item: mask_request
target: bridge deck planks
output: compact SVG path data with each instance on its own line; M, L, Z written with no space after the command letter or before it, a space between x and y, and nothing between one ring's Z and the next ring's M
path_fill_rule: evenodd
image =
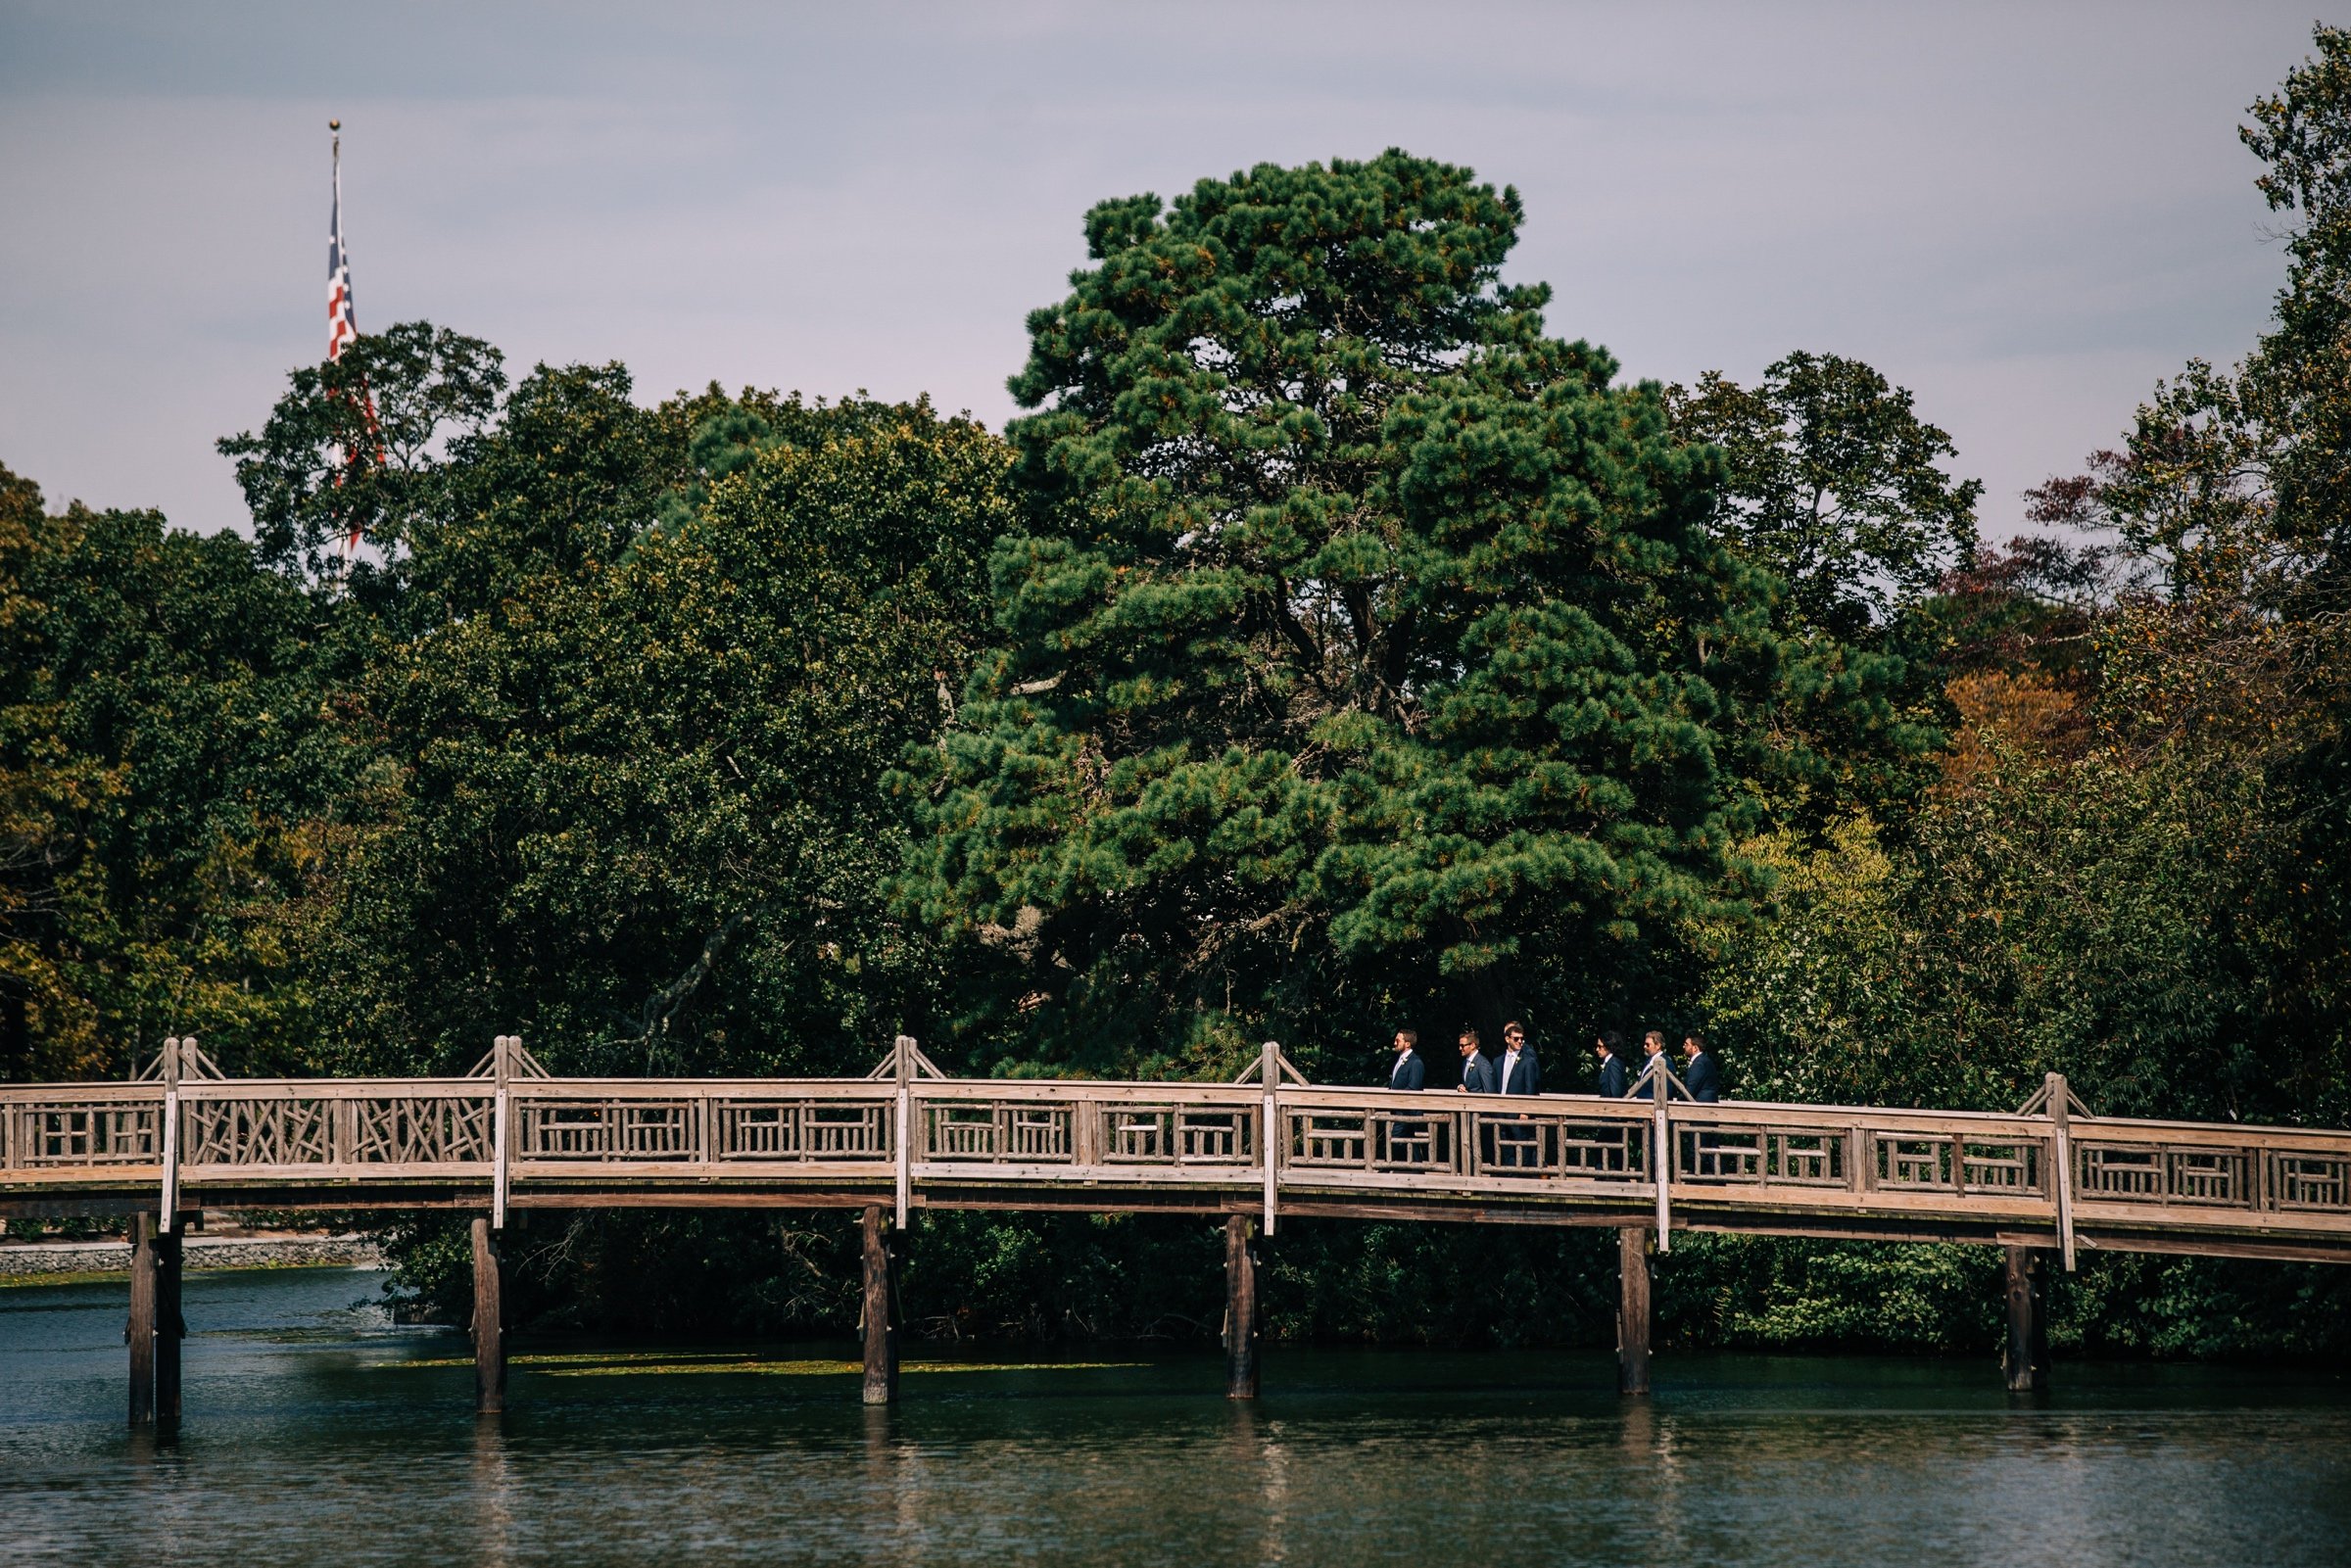
M1559 1094L1510 1100L1301 1085L946 1079L909 1072L887 1077L822 1080L492 1078L257 1080L176 1076L177 1140L162 1138L163 1082L0 1086L0 1214L132 1213L161 1201L169 1144L181 1208L486 1208L498 1179L489 1149L503 1147L504 1199L512 1208L845 1208L895 1204L902 1175L908 1208L1148 1212L1617 1226L1655 1221L1655 1168L1666 1164L1668 1229L2053 1247L2067 1227L2081 1249L2351 1260L2351 1131L2183 1123L2069 1115L2062 1127L2048 1116L1757 1103L1670 1104L1660 1145L1654 1104Z

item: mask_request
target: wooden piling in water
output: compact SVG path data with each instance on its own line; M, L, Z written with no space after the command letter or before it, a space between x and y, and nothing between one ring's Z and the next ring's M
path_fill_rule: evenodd
M503 1342L503 1261L488 1216L477 1216L470 1222L474 1295L472 1322L476 1378L475 1409L477 1414L503 1413L505 1396L506 1372Z
M863 1303L863 1402L872 1406L894 1402L898 1375L896 1334L892 1310L891 1262L883 1208L869 1205L863 1212L862 1228L864 1292Z
M2006 1336L2001 1358L2006 1389L2012 1393L2043 1392L2048 1386L2046 1313L2046 1259L2039 1250L2010 1245L2004 1249L2004 1282Z
M154 1342L155 1418L160 1431L170 1432L177 1428L182 1414L181 1348L186 1326L182 1314L183 1224L175 1224L171 1232L155 1237L155 1337Z
M1618 1386L1621 1395L1647 1395L1650 1391L1650 1367L1652 1313L1652 1284L1649 1247L1650 1231L1640 1226L1619 1229L1620 1302L1617 1319Z
M1224 1339L1227 1360L1228 1399L1255 1399L1259 1392L1259 1317L1256 1273L1257 1261L1251 1245L1253 1222L1246 1214L1230 1214L1225 1225L1225 1268L1227 1289Z
M132 1217L130 1238L132 1246L129 1313L126 1334L129 1365L128 1421L133 1428L152 1425L155 1419L156 1368L155 1358L158 1295L158 1220L153 1212L142 1212Z

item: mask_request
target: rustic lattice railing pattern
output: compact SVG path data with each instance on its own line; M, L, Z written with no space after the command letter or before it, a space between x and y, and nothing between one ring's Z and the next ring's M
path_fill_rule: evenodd
M0 1200L164 1185L189 1204L213 1189L322 1204L371 1187L455 1195L494 1188L499 1204L567 1201L562 1194L629 1192L693 1204L744 1189L784 1204L799 1189L835 1195L893 1188L899 1203L1044 1200L1050 1188L1081 1189L1107 1209L1174 1198L1200 1208L1281 1207L1388 1212L1417 1202L1431 1217L1551 1206L1561 1218L1593 1211L1757 1229L1814 1229L1839 1215L2008 1227L2039 1235L2117 1225L2195 1236L2229 1234L2351 1247L2351 1132L2092 1118L2071 1095L2039 1096L2020 1115L1736 1103L1703 1105L1559 1095L1505 1099L1307 1086L1269 1051L1264 1072L1238 1084L946 1079L906 1041L876 1075L856 1080L554 1079L504 1039L495 1070L444 1079L237 1080L218 1077L190 1041L177 1061L131 1083L0 1086Z

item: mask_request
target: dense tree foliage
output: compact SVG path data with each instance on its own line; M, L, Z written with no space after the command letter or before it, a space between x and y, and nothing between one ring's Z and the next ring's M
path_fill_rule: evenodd
M448 446L481 430L494 414L506 382L501 354L485 343L420 321L360 338L339 358L293 372L290 390L258 436L249 432L219 442L220 452L234 458L262 560L283 571L314 580L331 573L369 590L381 564L416 547L442 514L441 474Z
M257 567L252 546L231 534L202 538L168 529L155 512L46 511L36 488L0 468L0 1070L18 1078L118 1071L168 1030L199 1027L255 1060L289 1069L307 1059L314 995L302 961L315 868L337 834L334 804L356 776L326 677L345 661L315 602L296 584Z
M532 1019L537 1047L551 1063L596 1070L819 1071L849 1065L935 1005L934 944L890 915L885 892L904 853L907 831L878 780L911 746L935 736L983 626L981 560L1005 519L1002 447L968 421L939 421L928 407L853 404L799 419L805 441L775 444L716 483L700 514L682 527L645 533L610 566L587 555L540 588L423 637L372 675L368 710L402 778L399 803L354 872L354 960L384 971L378 1029L431 1061L471 1060L502 1020ZM648 482L626 473L600 482L578 509L591 517ZM498 467L530 436L507 425L493 444Z
M294 379L258 433L223 442L254 513L253 541L171 532L154 514L59 509L0 470L0 1072L17 1077L119 1072L177 1029L243 1069L453 1069L514 1028L553 1067L616 1072L860 1072L898 1027L968 1071L1223 1073L1270 1033L1324 1080L1371 1079L1388 1028L1527 1014L1563 1088L1593 1025L1705 1026L1742 1095L1989 1108L2013 1106L2054 1069L2101 1113L2351 1123L2351 649L2343 645L2351 505L2351 33L2326 28L2244 133L2286 232L2287 276L2269 331L2234 367L2192 364L2154 392L2115 448L2030 496L2039 535L1985 549L1950 440L1872 366L1793 353L1746 388L1717 373L1687 391L1623 380L1605 352L1548 334L1545 291L1503 279L1521 214L1515 193L1409 155L1247 172L1095 208L1068 296L1035 313L1005 437L914 405L707 391L642 405L622 366L538 366L512 383L491 345L413 322ZM1608 1257L1592 1233L1286 1223L1267 1279L1277 1333L1446 1343L1607 1340ZM677 1331L841 1332L855 1317L852 1237L837 1222L628 1214L525 1231L516 1306L545 1324ZM915 1323L937 1334L1213 1334L1219 1234L1183 1218L927 1217L902 1283ZM1686 1237L1658 1278L1665 1336L1692 1343L1982 1349L1996 1327L1990 1253ZM2098 1257L2058 1288L2059 1343L2136 1354L2340 1349L2351 1335L2342 1282L2303 1268ZM428 1217L396 1235L416 1309L455 1311L461 1239Z
M1916 416L1912 395L1859 360L1799 351L1772 364L1751 391L1712 371L1691 391L1669 390L1675 422L1687 440L1720 447L1731 474L1714 525L1785 585L1786 605L1798 624L1848 640L1859 639L1931 592L1947 574L1970 563L1977 546L1975 507L1984 488L1979 480L1953 480L1940 465L1956 453L1946 433Z
M2351 768L2343 518L2351 515L2351 473L2343 462L2351 382L2351 32L2319 26L2316 55L2256 106L2242 138L2266 166L2259 185L2287 229L2288 275L2269 331L2232 370L2193 362L2139 408L2120 447L2032 493L2033 519L2088 544L2030 540L1954 577L1891 627L1891 641L1943 670L1955 730L1936 784L1896 820L1853 814L1817 843L1783 834L1755 849L1778 870L1776 907L1762 927L1713 931L1703 1010L1762 1093L2003 1106L2048 1069L2064 1069L2097 1111L2339 1124L2350 1118ZM2217 1351L2343 1343L2346 1294L2333 1275L2105 1259L2070 1286L2068 1336L2108 1349ZM1820 1250L1753 1245L1749 1285L1763 1296L1795 1290Z
M1503 1012L1653 1001L1652 953L1676 925L1737 899L1726 857L1740 799L1721 755L1751 707L1830 693L1866 730L1889 717L1864 666L1835 676L1793 658L1768 629L1771 583L1710 531L1723 471L1714 449L1674 439L1657 387L1619 385L1604 353L1543 334L1544 290L1501 283L1519 202L1458 169L1393 153L1368 163L1254 169L1163 205L1150 196L1102 204L1086 219L1090 258L1067 301L1032 315L1032 358L1012 387L1036 412L1010 425L1023 516L993 558L999 638L934 767L924 770L933 843L918 892L928 922L992 942L1013 961L1025 1055L1192 1045L1205 1066L1271 1030L1311 1057L1326 1031L1434 1011L1498 1025Z

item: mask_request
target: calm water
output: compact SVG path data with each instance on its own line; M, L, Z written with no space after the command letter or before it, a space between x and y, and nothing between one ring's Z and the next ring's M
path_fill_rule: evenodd
M344 1269L189 1276L186 1432L174 1447L132 1438L122 1427L124 1285L0 1289L0 1563L635 1563L688 1561L1844 1564L2351 1564L2351 1383L2342 1374L2061 1366L2047 1402L2011 1404L1990 1363L1660 1356L1651 1402L1618 1402L1607 1357L1271 1351L1257 1405L1228 1404L1214 1356L1095 1353L1090 1366L956 1366L908 1373L898 1408L867 1412L838 1345L659 1354L552 1347L512 1370L508 1416L477 1423L461 1336L391 1327L364 1307L378 1276Z

